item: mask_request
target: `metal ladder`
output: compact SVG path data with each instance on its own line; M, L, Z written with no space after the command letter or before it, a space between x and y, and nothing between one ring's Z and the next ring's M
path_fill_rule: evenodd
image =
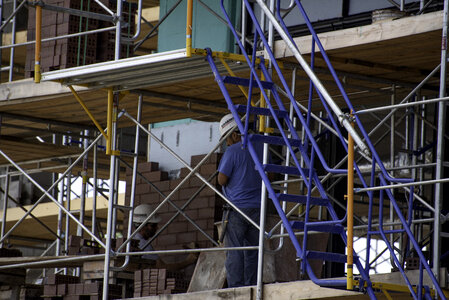
M344 224L347 218L339 219L316 172L315 157L329 174L346 174L348 170L329 167L309 126L310 109L302 110L290 91L279 65L276 61L272 50L248 0L243 0L255 28L253 45L257 45L260 39L282 86L278 86L274 83L263 58L256 58L255 46L251 56L247 53L223 5L222 1L222 9L229 26L250 68L249 79L232 76L223 76L218 72L211 49L207 49L207 58L219 86L243 138L242 146L247 147L266 186L270 197L296 250L297 259L301 261L302 272L307 272L310 279L319 286L336 287L346 287L346 280L336 279L319 279L314 273L308 261L312 259L346 263L346 254L311 251L307 249L309 231L326 232L339 235L344 243L348 244ZM255 0L278 32L311 80L310 90L315 89L324 107L329 115L329 120L334 131L338 136L345 150L348 151L348 145L342 134L338 121L354 139L360 153L372 162L371 182L367 183L355 162L354 167L356 173L365 188L374 186L377 178L382 186L396 183L408 183L414 180L405 178L393 178L386 170L369 137L357 115L353 118L346 114L337 106L313 72L314 47L316 43L346 103L349 110L354 110L299 0L294 1L303 16L313 37L312 56L312 66L308 65L302 57L282 20L277 1L277 19L262 0ZM407 217L405 218L390 189L380 190L379 202L379 231L372 230L371 218L373 211L373 201L374 195L372 191L367 192L370 202L369 208L367 246L373 235L380 235L385 242L414 299L430 298L430 288L423 285L422 277L425 269L434 286L436 294L442 299L446 299L410 228L412 219L411 210L413 206L413 187L411 187ZM410 242L420 259L420 282L416 287L411 284L386 234L403 233L407 235ZM286 194L276 193L265 172L297 175L303 179L307 189L307 195ZM285 146L293 162L293 166L283 166L263 163L259 159L254 148L254 142ZM260 115L269 117L277 127L278 135L248 134L250 115ZM354 252L354 263L360 274L358 282L359 289L367 292L371 299L376 299L373 287L368 275L370 270L369 253L367 250L366 265L363 266ZM384 230L382 226L383 219L382 210L386 195L402 224L402 229L394 230ZM281 207L282 200L305 205L304 221L291 221ZM248 90L247 105L235 105L228 91L228 85L246 86ZM280 93L287 97L305 133L305 139L301 140L285 106L281 98ZM326 221L314 221L310 219L309 213L311 206L319 206L327 210L330 220ZM256 107L251 105L251 96L257 87L266 103L266 107ZM295 230L302 230L305 234L301 245L295 234ZM362 134L361 138L350 124L353 120ZM302 157L305 167L300 166L297 153ZM247 116L243 123L240 119L239 113ZM312 196L312 190L318 191L319 197ZM261 70L262 76L258 76L257 68Z

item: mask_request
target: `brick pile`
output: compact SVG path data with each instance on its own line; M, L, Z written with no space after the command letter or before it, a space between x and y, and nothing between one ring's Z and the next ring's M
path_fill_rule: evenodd
M43 42L41 48L41 72L46 72L54 70L62 69L114 59L115 35L115 31L90 34L85 36L62 39L55 41ZM43 9L42 16L42 39L65 35L84 31L97 29L111 26L111 23L105 22L90 18L76 16L65 13L52 11ZM97 13L108 14L99 5L92 0L46 0L46 4L60 7L76 9ZM27 45L27 51L25 67L25 77L32 77L34 74L34 53L35 45ZM135 19L136 5L126 3L123 7L127 9L123 16L126 23L131 20L129 34L133 36L135 29ZM35 10L30 8L28 16L28 24L27 37L28 41L35 40ZM132 55L132 47L130 47L122 46L121 57L128 57ZM128 35L128 28L124 28L122 33ZM110 3L108 7L114 7ZM103 0L104 4L108 1Z
M210 188L205 187L198 195L183 211L200 226L200 228L217 240L217 233L214 226L214 222L221 220L221 214L223 201ZM158 250L175 249L181 249L186 243L194 242L200 247L212 247L212 243L188 221L180 214L155 240L152 244L154 248ZM187 168L181 169L180 179L169 180L167 173L159 170L158 162L139 163L138 170L147 180L151 182L163 193L167 196L189 173ZM138 176L136 183L136 187L135 206L144 203L148 203L156 207L164 198L144 180ZM201 180L195 176L191 176L172 197L171 199L180 209L184 204L203 184ZM209 177L217 170L220 154L214 154L199 168L199 173L206 179ZM161 227L178 211L167 202L158 212L162 220L159 227ZM126 195L125 200L127 205L129 204L132 176L132 171L127 169L126 185ZM191 158L191 166L194 168L205 155L198 155ZM211 184L221 190L215 177L211 182ZM128 224L126 219L123 224Z
M185 293L187 290L189 282L185 278L184 274L180 272L171 272L164 269L145 269L141 270L135 271L134 276L134 297L138 297L153 296L164 294L168 294Z
M42 298L47 299L79 300L81 299L92 300L102 299L102 293L103 285L101 281L90 282L84 283L80 283L80 278L75 276L56 274L51 274L45 278L46 283L44 286ZM109 284L109 292L108 290L109 299L121 299L123 291L121 285Z

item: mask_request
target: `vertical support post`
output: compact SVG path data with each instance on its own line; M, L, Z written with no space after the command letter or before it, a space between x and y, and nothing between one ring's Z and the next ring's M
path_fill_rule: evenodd
M88 154L86 153L83 159L83 169L81 173L82 177L81 197L80 210L80 214L79 219L82 224L84 224L85 212L85 205L87 194L86 196L87 190L87 184L88 178L87 174L88 166ZM85 151L89 147L89 142L87 137L89 134L89 130L85 130L84 133L85 137L83 141L83 146ZM77 231L77 235L82 237L83 233L83 229L78 224Z
M395 151L395 147L396 129L395 124L396 120L394 110L391 115L390 124L390 168L394 168L395 164L395 156L394 158ZM390 223L394 223L394 208L392 203L390 200L389 207L389 211ZM393 105L395 104L396 96L396 88L395 84L392 85L391 104ZM394 235L392 234L390 235L389 236L391 245L394 245ZM390 262L392 266L396 266L394 260L392 256L390 256ZM394 226L390 226L390 230L394 230ZM391 171L391 175L394 176L394 171ZM393 196L394 194L394 190L392 190Z
M5 185L4 189L4 193L3 212L2 216L1 235L2 240L5 234L6 228L6 226L7 208L9 191L10 176L9 173L9 167L6 167ZM3 248L3 243L4 242L0 243L0 248Z
M117 60L121 59L120 58L121 46L121 41L122 13L122 0L117 0L117 11L116 15L117 19L116 26L116 30L115 51L115 55L114 59Z
M63 217L63 213L61 208L58 209L57 229L57 235L60 236L62 235ZM58 198L58 202L62 205L63 205L64 187L64 179L60 181L58 185L59 189ZM61 255L61 240L57 238L56 244L55 255L57 256Z
M35 40L36 40L35 45L35 62L34 79L35 83L40 83L41 77L41 70L40 66L41 54L41 38L42 16L42 8L40 5L36 5L35 9L36 9Z
M113 228L112 228L115 192L116 169L116 150L115 152L116 144L116 121L115 114L116 116L117 107L115 103L113 106L113 113L115 117L111 116L111 126L108 130L108 136L111 143L110 168L110 175L108 203L107 229L106 234L106 244L104 266L103 291L103 300L108 300L109 269L110 270L111 243ZM108 107L109 105L109 93L112 93L112 89L108 89ZM111 101L113 101L115 97L111 97Z
M98 188L97 183L98 185L97 172L97 145L95 145L93 149L93 191L92 212L92 228L91 230L94 235L96 235L96 216L97 198Z
M350 133L348 133L348 163L347 168L348 172L347 179L347 289L352 291L353 287L353 225L354 225L353 221L354 211L353 207L354 195L354 141Z
M0 26L4 25L3 24L3 14L4 0L0 0ZM3 30L4 29L0 30L0 46L2 46L3 38ZM2 51L0 51L0 67L1 69L2 61ZM0 80L1 78L1 71L0 73Z
M72 173L71 171L67 173L66 180L66 208L70 213L71 209L71 187ZM66 214L65 219L66 223L65 225L64 246L64 254L68 256L68 241L70 230L70 219ZM68 268L64 268L64 274L68 276ZM71 166L72 161L73 160L69 159L69 163Z
M434 217L433 254L433 271L437 281L439 283L440 275L440 253L441 249L440 241L441 227L440 218L441 202L443 195L442 183L436 183L435 188L435 197L434 206L435 210ZM440 101L438 107L438 122L437 137L436 170L435 179L439 180L443 178L444 143L446 104L444 101ZM444 97L446 93L446 75L447 53L447 42L448 20L448 10L449 0L444 0L444 7L442 37L441 62L440 75L440 83L439 98Z
M112 124L113 104L113 89L109 87L108 92L108 97L107 116L107 140L106 151L106 155L111 155L112 137L111 130L112 132Z
M187 12L186 31L186 55L187 57L191 57L192 43L192 29L193 9L193 0L187 0Z
M10 50L10 59L9 78L9 82L12 82L13 78L14 70L14 63L15 47L12 47ZM12 20L11 42L11 44L15 44L16 42L16 16L14 16ZM17 0L13 0L13 10L11 11L15 12L17 8ZM1 62L1 58L0 60Z

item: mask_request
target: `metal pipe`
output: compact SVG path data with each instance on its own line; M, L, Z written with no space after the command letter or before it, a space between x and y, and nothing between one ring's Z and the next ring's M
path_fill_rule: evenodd
M14 62L15 48L11 48L10 53L10 58L9 77L9 82L12 82L13 80L14 66ZM14 13L13 12L14 15L12 21L11 41L11 44L14 44L16 40L16 18ZM25 0L21 3L19 8L15 8L17 7L17 0L13 0L13 11L15 12L26 2ZM0 31L1 33L1 28Z
M66 189L66 207L68 212L71 212L71 181L72 173L70 170L67 175L66 182L67 182ZM67 216L65 219L64 245L64 255L68 255L69 240L70 226L70 220ZM64 268L64 274L68 274L68 267Z
M85 208L87 188L87 182L89 179L87 175L88 165L88 154L87 152L84 156L83 161L83 168L81 172L82 180L81 192L80 205L80 210L79 221L83 224L84 224L85 212ZM87 138L84 138L83 143L84 150L88 147L89 143ZM82 237L83 233L82 234L82 229L79 225L77 228L77 235ZM89 135L89 131L85 130L84 134L87 136Z
M440 214L443 197L443 186L441 185L444 174L444 146L445 144L444 135L446 123L446 103L440 101L438 108L438 125L437 138L436 159L437 167L436 165L435 179L437 182L435 186L435 198L434 203L435 213L433 243L433 272L438 283L439 282L440 276L440 269L441 261L440 263L441 247L441 227ZM440 81L440 87L439 96L444 97L446 93L446 74L447 54L448 20L449 0L444 0L444 7L442 31L442 39Z
M112 224L114 205L115 181L117 180L116 175L116 145L117 141L116 130L116 125L115 118L111 118L112 126L108 128L108 136L111 144L110 167L109 194L108 208L107 221L106 242L105 253L104 266L103 289L103 300L108 300L109 272L110 266L110 262L111 254L114 256L111 246L111 239L115 237L112 236L113 228L114 224ZM111 87L108 91L108 110L111 101L116 99L111 99L110 95L112 91ZM117 106L114 102L113 109L113 113L117 113ZM120 0L117 1L121 2ZM108 116L109 119L109 113Z
M220 192L216 188L200 175L201 174L196 173L200 166L220 147L222 142L234 131L230 130L226 135L221 138L219 142L198 164L198 165L193 168L188 164L172 150L167 146L152 133L148 130L142 125L138 122L127 112L123 110L124 115L141 128L146 134L150 136L165 149L186 167L191 171L185 178L181 180L177 187L173 190L167 196L153 211L144 221L125 242L129 242L135 235L153 216L174 194L193 174L195 175L224 200L236 211L242 215L246 220L258 229L259 227L253 220L246 215ZM118 248L117 251L118 252L123 248L124 244Z
M441 65L441 63L431 71L414 89L402 100L399 104L405 103L411 97L419 90L423 87L425 83L434 76L436 72L440 69ZM371 130L368 134L368 136L370 136L386 122L397 109L398 108L394 108Z
M359 115L365 113L372 112L376 112L386 110L390 110L395 109L394 111L396 111L396 109L403 108L414 106L418 106L422 104L427 104L444 101L449 100L449 97L440 96L439 98L430 99L421 101L417 101L408 103L403 103L385 106L367 109L357 111L355 114Z
M9 167L7 167L6 170L5 184L4 193L4 199L2 216L1 235L1 237L2 239L5 234L6 226L6 221L7 213L9 188L10 178L8 174L9 172ZM0 248L3 248L3 242L0 243Z
M165 20L174 10L182 1L183 0L178 0L167 13L164 17L161 18L158 22L143 39L136 43L135 47L134 48L134 52L149 38L150 38L153 32L157 30L157 29Z
M60 207L58 210L57 229L57 235L61 237L62 232L62 228L63 224L62 225L63 219L62 210ZM59 181L59 185L58 202L59 202L61 206L63 206L64 188L64 184L63 180ZM61 255L61 239L58 239L56 245L55 251L55 255L57 256Z
M193 8L193 0L187 0L187 11L186 30L186 55L187 57L191 57L192 45L192 28Z
M95 118L90 111L84 102L80 97L73 87L70 85L68 85L68 89L69 88L76 99L80 104L85 111L86 113L95 125L97 128L102 134L104 136L107 138L107 136L100 124L97 122ZM109 108L109 96L108 98L108 110Z
M111 135L112 122L113 104L113 90L112 88L108 88L107 117L107 130L108 134L106 136L105 135L107 144L106 145L106 155L111 155L112 140Z
M35 19L36 17L35 30L36 43L35 46L35 58L34 79L35 83L40 83L41 77L40 59L41 59L41 38L42 16L42 8L40 5L36 5L35 10L36 10L36 14Z
M116 16L116 14L112 11L104 4L99 0L93 0L99 5L112 16Z
M390 168L394 168L395 139L395 132L396 128L395 123L395 113L392 113L391 117L390 126ZM391 95L391 104L393 105L395 104L396 96L396 85L392 84ZM389 206L389 210L390 222L393 222L394 218L394 208L390 200ZM390 235L390 242L393 246L394 244L394 235ZM394 260L392 256L390 256L390 262L393 267L394 265ZM394 178L394 172L391 172L391 174ZM390 230L394 230L394 227L391 227Z
M278 22L277 22L275 17L266 5L263 0L256 0L257 2L268 17L286 44L289 49L300 64L304 70L313 82L316 88L322 95L326 102L335 114L341 124L353 137L355 142L359 147L361 151L368 155L370 153L368 148L362 140L356 131L351 127L350 123L347 119L347 117L341 110L331 97L316 75L314 73L308 64L284 30Z
M82 158L85 153L91 149L91 147L97 143L101 136L98 136L96 140L90 145L88 149L79 156L60 177L57 182L53 183L47 191L44 189L30 176L18 165L8 156L0 149L0 154L7 160L28 179L41 191L44 193L23 216L16 223L5 235L0 241L1 242L16 228L20 225L27 216L31 214L31 213L44 198L47 197L52 201L68 215L75 222L79 225L79 220L75 217L53 197L48 191L51 191L73 168ZM100 245L104 247L103 241L95 237L94 238ZM87 233L92 236L92 234L84 225L80 224Z
M42 43L63 39L91 34L99 33L113 30L117 27L113 26L105 28L92 30L84 32L69 34L50 38L46 38L41 40ZM36 41L29 41L27 42L2 46L0 48L1 49L13 48L21 46L31 45L36 43Z
M353 190L357 193L365 192L369 191L373 191L389 189L404 187L414 186L419 185L425 185L442 183L449 182L449 178L442 178L438 179L425 181L414 182L397 184L385 185L376 187L362 188L356 188Z
M0 32L4 31L3 30L9 23L14 17L15 20L15 17L18 12L27 2L26 0L23 0L16 9L16 1L14 1L13 7L13 11L5 21L4 20L0 27ZM14 20L13 21L14 23Z
M128 225L126 238L130 236L132 232L134 211L135 202L136 186L136 182L138 163L139 143L140 139L140 135L139 126L136 125L135 137L134 152L135 155L133 159L132 174L131 190L130 197L130 205L129 203L130 208L128 216ZM142 109L143 96L141 93L138 100L137 116L137 120L140 124L141 121ZM129 256L125 256L125 261L121 266L113 269L122 269L128 265L129 261ZM126 245L126 252L130 252L131 248L130 249L131 244L129 241Z
M93 196L92 205L91 230L94 235L98 234L97 233L96 224L97 222L96 217L97 197L97 193L98 193L97 189L98 181L97 176L97 171L98 151L96 145L93 149Z
M117 9L116 18L117 16L116 23L115 42L115 53L114 57L115 61L120 59L121 47L121 26L123 21L122 18L122 3L124 3L120 0L117 0ZM105 297L104 294L103 297Z
M354 200L354 142L351 135L348 133L348 157L347 168L348 172L347 177L347 290L353 290L353 250L353 229L354 223L353 219L354 215L354 206L353 208Z

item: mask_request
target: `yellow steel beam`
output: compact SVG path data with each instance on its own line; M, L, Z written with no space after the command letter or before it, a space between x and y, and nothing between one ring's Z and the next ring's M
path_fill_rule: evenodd
M354 195L354 141L351 135L348 132L348 155L347 170L348 174L347 181L347 289L352 291L353 287L353 217L354 209L353 205ZM353 122L352 124L353 128L354 126Z
M108 140L109 140L108 135L107 135L91 113L87 106L86 106L84 102L70 84L69 86L69 88L76 99L80 104L83 108L89 117L93 122L103 136Z
M192 51L192 29L193 9L193 0L187 0L187 7L186 36L186 53L187 57L191 57Z
M109 135L110 135L112 131L113 113L113 90L112 88L108 88L108 96L107 115L107 129L108 135ZM107 137L106 154L111 156L112 140L109 136L108 136Z
M35 10L36 10L35 37L35 62L34 75L34 79L35 83L40 83L41 79L41 70L40 66L41 54L41 39L42 17L42 8L40 5L36 5Z

